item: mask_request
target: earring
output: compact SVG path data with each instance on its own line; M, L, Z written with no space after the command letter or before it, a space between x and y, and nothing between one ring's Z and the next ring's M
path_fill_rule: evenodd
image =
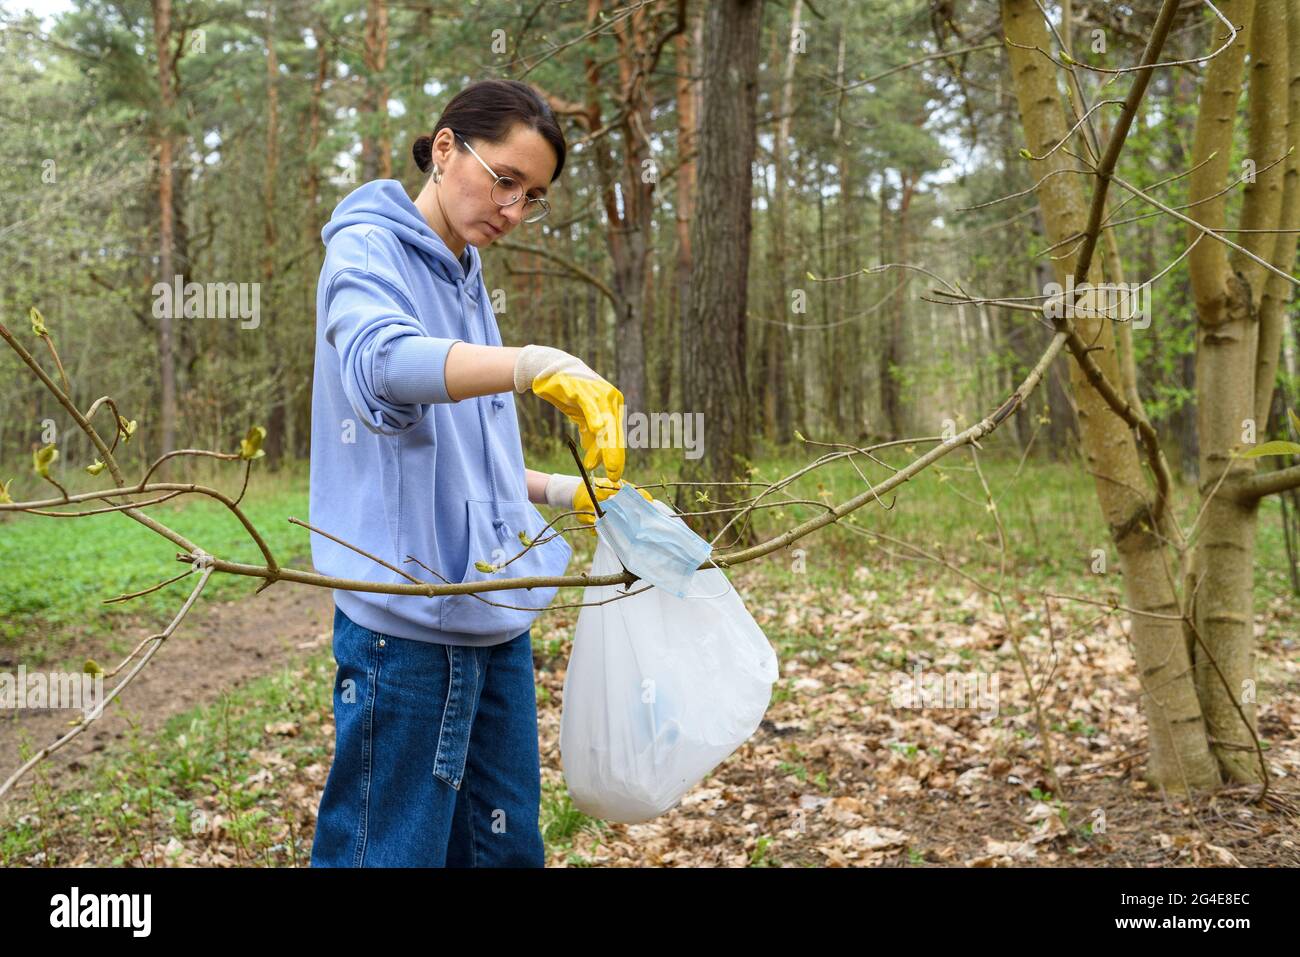
M434 184L440 184L442 177L442 170L436 165L433 170L432 177Z

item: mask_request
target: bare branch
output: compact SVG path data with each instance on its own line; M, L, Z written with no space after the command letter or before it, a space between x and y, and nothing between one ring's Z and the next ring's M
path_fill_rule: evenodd
M1257 473L1244 481L1237 495L1237 500L1245 504L1255 502L1268 495L1281 493L1293 489L1300 488L1300 465L1284 469Z

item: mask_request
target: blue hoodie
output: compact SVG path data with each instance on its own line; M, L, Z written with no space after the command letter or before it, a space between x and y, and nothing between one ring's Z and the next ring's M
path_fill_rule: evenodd
M572 549L561 536L534 548L496 573L482 573L475 562L500 564L523 550L519 532L535 539L547 522L528 500L514 391L451 401L443 378L447 353L456 341L497 346L503 344L482 277L479 250L469 245L458 261L396 180L376 180L356 188L337 207L321 233L327 249L318 284L310 474L310 523L425 581L439 580L406 556L410 555L452 582L565 573ZM335 603L352 621L375 632L435 643L484 646L502 643L521 634L553 599L556 587L432 597L334 590ZM314 533L311 537L313 565L323 574L373 582L406 583L402 577L346 547ZM529 609L499 608L480 599Z

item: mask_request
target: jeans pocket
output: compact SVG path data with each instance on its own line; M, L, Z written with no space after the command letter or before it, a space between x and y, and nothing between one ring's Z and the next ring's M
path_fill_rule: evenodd
M454 789L459 790L466 766L468 748L479 687L479 663L476 649L465 646L444 645L448 660L448 678L447 693L442 714L433 774Z

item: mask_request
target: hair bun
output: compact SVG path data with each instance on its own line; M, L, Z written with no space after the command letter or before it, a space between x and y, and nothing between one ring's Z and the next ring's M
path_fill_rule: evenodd
M432 152L433 138L428 135L422 135L416 139L412 147L412 154L419 171L426 173L432 168Z

